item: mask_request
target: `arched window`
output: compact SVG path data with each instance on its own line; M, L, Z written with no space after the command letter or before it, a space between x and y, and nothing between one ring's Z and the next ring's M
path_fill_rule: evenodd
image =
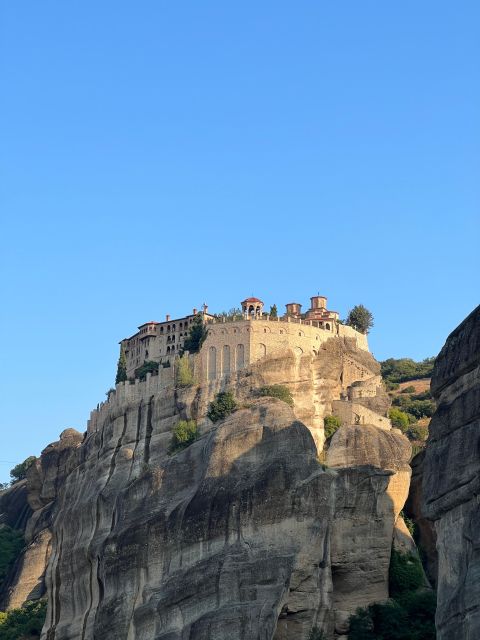
M230 346L226 345L224 345L222 351L222 375L224 375L229 374L231 370L230 353Z
M215 380L217 374L216 353L216 349L213 345L209 348L208 359L208 380Z
M244 344L238 344L236 348L236 369L239 370L243 369L245 364L244 348Z
M266 345L261 343L257 345L257 358L261 359L262 358L266 356Z

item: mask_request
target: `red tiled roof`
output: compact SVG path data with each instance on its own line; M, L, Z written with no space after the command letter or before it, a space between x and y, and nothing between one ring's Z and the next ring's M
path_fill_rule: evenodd
M255 297L251 297L242 301L242 305L244 303L252 302L261 303L263 304L263 302L259 299Z

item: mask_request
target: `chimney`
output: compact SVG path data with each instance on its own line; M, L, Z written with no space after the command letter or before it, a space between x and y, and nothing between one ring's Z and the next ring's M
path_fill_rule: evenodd
M193 315L196 315L197 313L197 309L195 308L193 308Z
M171 318L170 314L166 314L166 320L167 322L170 321L170 316Z

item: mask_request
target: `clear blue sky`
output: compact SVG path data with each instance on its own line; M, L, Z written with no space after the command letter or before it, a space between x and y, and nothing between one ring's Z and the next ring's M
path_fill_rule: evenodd
M344 318L350 307L363 302L376 316L369 343L377 359L407 356L419 359L438 353L448 333L478 304L479 280L480 6L478 2L282 2L69 1L30 1L3 3L0 11L1 329L1 450L0 479L6 479L13 462L38 453L67 426L85 430L87 416L114 380L119 341L144 321L185 314L206 300L213 312L230 308L251 293L279 306L293 299L305 303L319 291Z

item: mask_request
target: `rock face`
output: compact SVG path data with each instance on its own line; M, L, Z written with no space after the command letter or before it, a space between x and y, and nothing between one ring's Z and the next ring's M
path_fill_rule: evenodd
M67 429L61 434L59 442L50 445L42 452L42 456L28 471L28 478L16 484L0 495L0 521L23 533L26 546L2 587L0 594L0 610L20 607L28 600L35 600L45 595L45 573L51 550L51 537L52 511L55 504L58 489L69 471L68 462L71 453L83 441L83 435L72 429Z
M480 637L480 510L478 500L480 488L480 308L478 306L448 338L436 361L431 387L438 406L430 425L430 435L425 455L423 477L424 516L435 521L438 555L438 575L437 636L439 640L472 640Z
M316 356L285 355L261 360L239 374L185 388L176 388L173 383L162 388L150 378L133 386L118 385L116 394L93 415L85 438L68 430L57 444L49 446L27 480L27 494L37 537L44 532L49 558L46 576L48 610L42 640L225 640L295 640L306 638L315 624L332 639L348 633L348 618L357 608L388 597L388 564L399 513L408 492L410 447L405 437L391 428L385 414L389 404L378 377L379 367L370 354L357 349L349 339L331 339ZM241 408L215 425L205 417L209 401L225 387L232 390ZM196 419L201 436L185 450L168 455L172 430L179 419ZM317 459L324 440L322 417L332 412L340 401L344 423L331 441L326 466ZM259 386L287 384L296 402L293 409L279 399L259 397ZM351 414L356 424L347 423Z

